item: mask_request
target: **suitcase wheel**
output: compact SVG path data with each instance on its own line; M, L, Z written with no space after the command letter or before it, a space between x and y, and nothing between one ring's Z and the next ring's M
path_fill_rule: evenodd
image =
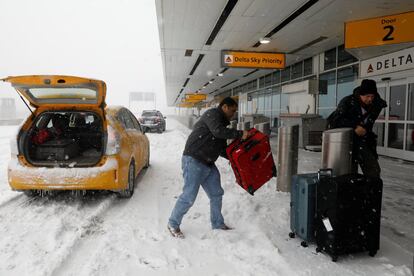
M373 251L369 251L369 256L374 257L376 255L377 251L375 250Z
M253 186L249 186L248 188L248 192L252 195L254 195L254 190Z
M301 242L301 246L307 248L305 247L309 247L308 246L307 242L303 241Z
M276 166L273 166L272 171L272 175L273 177L277 177L277 171Z
M331 259L332 259L332 262L337 262L338 258L338 256L334 255L333 255Z
M295 233L294 232L290 232L289 235L289 237L293 239L294 237L295 239Z

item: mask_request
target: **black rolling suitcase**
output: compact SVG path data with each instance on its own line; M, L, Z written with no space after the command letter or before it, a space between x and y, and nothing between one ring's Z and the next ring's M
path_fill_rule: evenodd
M339 255L368 251L370 256L374 256L379 249L381 209L382 189L383 184L381 178L368 178L358 174L351 174L334 177L320 175L320 181L317 187L316 218L316 233L317 252L323 251L331 255L332 261L336 261Z
M36 151L36 159L41 160L59 161L63 161L71 159L79 154L79 145L75 140L71 139L60 139L58 140L54 140L48 141L42 144L37 146Z

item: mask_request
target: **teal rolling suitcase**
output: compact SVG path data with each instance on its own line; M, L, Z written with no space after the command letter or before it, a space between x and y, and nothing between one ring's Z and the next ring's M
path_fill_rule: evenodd
M301 244L302 246L306 247L308 242L312 242L315 238L314 229L314 221L316 210L315 211L316 197L316 186L318 182L318 173L311 173L307 174L301 174L292 176L290 214L290 220L291 232L289 235L292 239L297 235L303 240Z

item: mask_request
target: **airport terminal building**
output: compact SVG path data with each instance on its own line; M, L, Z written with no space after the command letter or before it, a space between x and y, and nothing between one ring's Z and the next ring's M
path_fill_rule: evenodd
M197 108L202 110L226 96L233 96L239 100L238 121L258 117L265 118L274 129L289 122L312 123L327 118L345 96L350 95L363 79L369 78L377 81L378 92L388 105L377 120L374 130L378 137L378 152L383 155L414 161L414 32L414 1L330 1L326 0L292 1L251 0L191 1L174 1L156 0L157 13L168 104L188 111L183 113L190 113ZM205 102L187 103L185 99L188 94L203 94L207 96ZM281 62L253 63L264 57L271 59L273 54L282 54ZM321 131L320 127L310 127L307 137L312 140ZM253 61L249 65L245 57ZM303 141L304 145L312 141Z

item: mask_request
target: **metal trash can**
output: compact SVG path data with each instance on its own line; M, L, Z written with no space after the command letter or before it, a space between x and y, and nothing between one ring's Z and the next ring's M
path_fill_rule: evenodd
M237 125L237 130L249 130L251 128L250 125L250 121L246 122L239 122Z
M254 127L255 128L259 131L267 135L270 135L271 131L270 124L269 122L265 122L263 123L255 124Z
M237 123L238 125L237 120L232 120L231 122L230 120L230 125L228 127L232 129L237 129Z
M324 170L328 168L332 169L332 175L337 176L352 173L352 150L353 128L338 128L329 130L323 132L322 145L322 153L321 166Z
M297 174L298 162L298 153L299 131L299 125L294 125L292 126L286 126L278 128L278 149L277 164L278 168L277 185L277 190L284 192L291 192L291 180L293 175Z

